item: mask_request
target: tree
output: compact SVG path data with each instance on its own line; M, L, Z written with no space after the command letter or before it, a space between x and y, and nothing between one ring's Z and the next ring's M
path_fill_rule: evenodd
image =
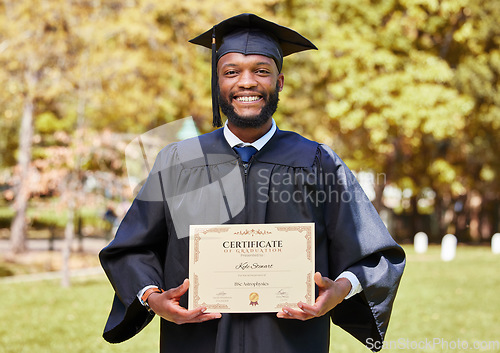
M292 72L287 78L280 118L284 124L333 146L354 170L371 170L386 177L377 179L411 191L411 201L404 208L414 220L419 216L418 200L429 187L437 193L435 210L442 215L470 190L480 188L479 194L498 189L498 185L493 185L499 160L493 156L498 148L498 119L494 119L498 106L498 44L498 7L495 1L464 0L460 1L427 1L367 0L354 2L341 0L312 2L304 0L283 2L273 8L276 15L294 23L295 28L314 40L321 51L312 55L300 54L289 59L284 69ZM378 185L378 201L386 185ZM449 226L443 222L441 232Z
M5 47L2 57L2 65L5 69L4 78L10 81L11 93L20 94L23 98L22 118L19 133L19 148L18 157L19 179L14 206L15 216L11 226L12 252L17 253L26 251L26 215L27 203L30 195L28 181L29 180L34 116L39 112L45 110L52 110L57 111L56 98L63 92L71 88L63 73L72 65L72 53L77 50L78 41L71 40L71 27L67 20L66 13L70 11L70 6L65 1L41 0L35 4L21 1L3 1L3 8L5 24L2 28L2 39Z
M320 51L299 53L284 60L285 87L276 119L282 129L291 129L332 146L354 170L368 170L385 177L378 178L376 206L383 207L385 185L392 185L404 190L409 199L393 210L410 220L407 229L420 227L418 220L424 212L438 215L440 227L436 234L464 225L462 238L483 236L498 225L500 187L497 178L500 168L496 154L500 134L498 90L499 60L499 9L494 0L362 0L358 1L338 0L237 0L220 7L216 1L135 0L131 1L39 0L35 2L11 1L0 2L0 64L0 81L6 89L0 92L0 105L4 108L0 128L10 133L0 144L2 167L14 164L13 146L19 146L19 158L29 161L30 125L35 127L35 137L42 142L35 147L36 159L51 151L54 131L63 130L70 136L74 156L72 161L57 167L78 179L81 186L84 173L102 168L125 174L123 167L113 168L94 154L77 133L81 130L94 137L106 129L135 136L165 123L191 115L202 132L211 131L210 51L187 43L191 38L231 15L242 12L252 12L296 29L315 42ZM422 207L422 201L434 192L434 205ZM26 117L26 128L18 128L22 116ZM463 212L452 212L462 202L465 206ZM20 133L18 142L13 131ZM17 167L23 173L30 169ZM455 218L443 215L456 214Z

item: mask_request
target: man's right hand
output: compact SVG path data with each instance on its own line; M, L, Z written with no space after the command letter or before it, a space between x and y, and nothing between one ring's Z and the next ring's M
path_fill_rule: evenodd
M192 323L197 323L221 318L221 313L205 313L207 307L201 307L190 310L186 309L179 304L179 300L182 295L185 294L189 287L189 280L185 279L181 285L175 288L172 288L162 293L154 293L149 296L148 303L153 312L166 320L177 324Z

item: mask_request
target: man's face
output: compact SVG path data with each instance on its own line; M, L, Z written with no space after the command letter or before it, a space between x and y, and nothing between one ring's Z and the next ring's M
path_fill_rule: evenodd
M245 55L238 53L228 53L220 58L218 64L219 90L219 99L222 112L228 117L229 122L239 127L259 127L269 120L276 110L279 98L279 92L283 89L284 78L283 74L279 73L276 65L273 59L260 55Z

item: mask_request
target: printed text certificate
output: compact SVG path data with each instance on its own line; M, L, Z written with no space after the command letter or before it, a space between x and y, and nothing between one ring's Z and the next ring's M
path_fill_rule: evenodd
M313 276L315 271L314 223L289 223L285 224L234 224L212 225L190 225L189 292L189 309L206 306L208 312L235 313L270 312L280 311L285 306L296 308L299 301L310 304L314 303L315 297Z

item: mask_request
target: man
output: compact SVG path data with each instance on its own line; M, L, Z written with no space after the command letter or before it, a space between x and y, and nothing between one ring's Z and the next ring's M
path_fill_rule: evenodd
M330 319L365 344L376 347L383 341L396 292L405 263L404 253L388 233L380 218L348 168L337 155L326 146L306 139L294 133L278 130L272 116L277 107L279 92L284 88L283 56L299 51L317 47L296 32L251 14L242 14L224 21L190 42L212 48L214 126L220 126L219 103L228 120L223 128L196 138L169 145L160 152L151 173L120 226L113 242L100 253L101 262L116 292L114 303L104 333L105 340L118 343L135 335L157 314L161 317L160 352L215 352L220 353L253 352L329 352ZM296 223L315 222L316 302L312 305L298 303L298 310L286 307L279 313L241 314L206 313L206 306L187 310L188 270L188 225L195 224Z

